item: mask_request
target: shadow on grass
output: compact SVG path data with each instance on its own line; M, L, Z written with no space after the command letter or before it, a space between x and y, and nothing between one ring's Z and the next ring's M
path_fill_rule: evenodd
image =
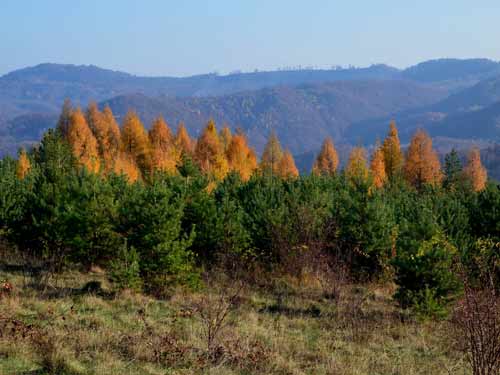
M89 295L94 295L107 300L111 300L115 298L116 292L104 290L100 281L90 281L80 288L60 287L49 286L42 284L34 284L28 285L34 289L43 291L41 297L45 299L58 299L68 297L73 297Z
M307 308L294 308L290 307L280 304L274 304L264 307L259 310L259 313L266 313L271 314L284 315L290 317L298 317L307 316L313 318L319 318L322 313L320 308L314 305L312 305Z

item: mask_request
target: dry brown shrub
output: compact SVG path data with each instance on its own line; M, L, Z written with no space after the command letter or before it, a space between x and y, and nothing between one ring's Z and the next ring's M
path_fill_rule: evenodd
M500 297L493 286L481 289L473 288L467 283L465 284L464 297L458 303L454 312L453 321L457 329L456 336L458 346L466 355L474 375L496 375L500 374Z

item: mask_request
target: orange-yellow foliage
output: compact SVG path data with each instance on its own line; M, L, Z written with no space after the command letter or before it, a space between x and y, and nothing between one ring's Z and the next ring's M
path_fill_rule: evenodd
M177 148L181 154L192 155L194 151L194 147L193 142L188 133L183 123L180 123L177 132L175 142Z
M295 164L294 159L291 153L288 150L284 152L282 157L278 165L277 175L283 178L294 178L299 176L299 172Z
M221 130L219 136L220 141L222 145L224 152L227 152L230 142L231 144L232 135L231 131L227 125L225 125Z
M384 141L382 146L387 177L391 179L398 175L401 171L404 163L403 155L401 150L399 137L395 122L393 120L390 125L389 133Z
M31 167L31 164L27 154L24 149L22 149L19 154L19 156L16 167L16 174L19 180L20 179L24 179L28 173Z
M140 179L141 175L140 171L134 159L129 155L123 152L120 152L114 162L113 167L113 172L119 175L123 175L127 177L128 181L132 183Z
M263 173L267 173L278 174L279 164L283 156L283 151L281 147L280 143L276 135L273 130L270 135L270 136L263 152L260 164L260 169Z
M313 173L317 175L334 175L337 169L339 161L336 149L335 148L332 140L329 136L324 142L322 146L321 150L313 166Z
M100 164L97 141L87 123L81 110L79 108L71 113L69 127L67 133L67 140L71 147L74 155L79 164L84 167L89 171L93 173L98 173L100 169Z
M370 166L370 170L373 179L373 183L375 187L380 188L386 183L387 177L385 166L383 150L380 146L377 146L372 156Z
M226 152L230 170L239 173L243 181L247 181L251 176L257 167L257 162L255 154L253 150L249 148L246 138L243 134L237 134L232 137Z
M485 188L487 180L487 171L481 162L480 152L478 148L474 147L469 151L467 163L464 168L463 172L465 179L469 181L473 190L477 192L481 191Z
M172 174L176 172L176 166L179 160L179 156L176 149L173 136L171 130L162 117L158 117L153 123L153 125L149 132L149 137L152 150L152 166L153 170L160 170Z
M345 173L348 179L352 182L367 182L369 175L369 171L367 166L367 162L366 151L363 147L354 147L351 151L348 162L345 169Z
M411 139L410 145L407 151L406 161L404 167L404 175L407 181L415 187L419 188L425 184L438 185L442 182L443 176L438 156L432 147L432 140L426 132L418 129Z
M142 123L136 113L130 110L125 117L122 127L121 137L122 143L122 150L130 156L136 163L143 174L146 174L151 171L151 147L147 133Z
M112 161L117 158L121 151L121 135L119 126L114 116L110 107L106 106L102 113L103 120L107 126L107 133L105 142L107 149L103 151L103 158L105 163L111 166L114 162Z
M196 144L194 156L195 160L199 167L201 172L218 180L223 179L226 174L228 173L229 169L226 157L221 143L219 139L214 121L210 120L207 124Z

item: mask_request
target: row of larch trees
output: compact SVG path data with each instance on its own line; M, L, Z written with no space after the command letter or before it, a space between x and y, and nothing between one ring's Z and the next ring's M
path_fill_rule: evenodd
M450 185L460 182L469 184L474 191L480 191L485 188L487 180L487 172L481 162L479 149L473 147L469 153L467 163L463 169L458 156L454 149L447 157L447 161L443 171L437 152L433 149L432 140L426 132L420 129L416 131L411 140L405 155L402 150L395 122L391 122L388 134L381 145L378 141L368 164L366 149L359 147L353 147L344 171L347 178L352 181L366 181L370 180L374 187L380 188L388 182L402 177L410 184L418 189L426 185L438 186L445 182ZM313 173L317 174L330 175L337 173L339 159L332 140L328 138L324 142L321 150L313 166ZM448 166L453 162L453 167Z
M283 178L294 178L300 176L292 154L281 147L278 137L272 131L264 150L259 164L255 151L248 144L246 136L240 131L233 134L227 125L218 132L214 121L210 120L197 140L191 139L184 124L180 123L175 134L161 116L155 119L148 132L137 114L131 110L126 114L120 127L108 105L101 112L95 103L91 103L85 112L78 108L73 108L70 102L66 101L63 106L57 127L62 136L70 145L77 162L91 172L106 175L113 173L126 175L130 181L135 181L159 171L174 175L185 158L192 159L202 173L214 180L221 180L230 172L237 172L245 182L256 172ZM431 137L424 130L416 130L404 155L401 147L396 124L391 122L388 133L382 144L377 142L369 162L365 148L357 147L352 149L343 172L349 180L368 182L378 189L387 183L402 178L417 189L427 185L437 186L444 183L449 186L465 182L475 191L483 191L487 180L486 170L481 162L479 150L474 147L469 153L467 163L463 168L455 150L447 155L443 170L437 152L433 149ZM331 176L338 173L339 157L331 138L326 138L312 168L313 174ZM20 151L17 174L21 179L30 168L30 162L26 152Z

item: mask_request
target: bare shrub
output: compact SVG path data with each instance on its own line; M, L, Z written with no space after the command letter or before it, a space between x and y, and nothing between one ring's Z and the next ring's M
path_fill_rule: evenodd
M457 336L460 349L464 351L475 375L496 375L500 374L500 297L493 287L482 289L473 288L466 283L463 299L457 305L454 315L453 320L458 330Z
M455 335L458 346L466 355L474 375L500 375L500 293L499 288L500 282L498 278L500 266L497 261L491 261L491 255L485 256L483 251L475 260L475 264L478 274L474 278L461 266L459 267L463 282L464 292L463 298L457 303L452 320L456 329Z
M262 370L266 365L270 356L270 351L257 339L244 340L237 337L226 341L223 346L226 350L225 355L226 362L233 368L241 370L255 371Z
M327 299L332 300L338 305L341 304L344 297L344 291L350 280L350 268L345 261L336 256L331 256L323 253L317 256L314 263L314 274L321 287L323 293L323 297Z
M214 281L211 276L206 276L205 281L207 289L207 293L202 296L201 299L193 304L193 311L202 324L203 336L205 344L206 355L213 362L217 362L223 358L224 350L220 340L222 333L228 329L234 322L234 313L239 307L241 303L241 297L243 289L243 282L225 283L221 281Z
M139 316L144 325L144 330L137 336L126 336L122 342L128 347L129 354L132 347L140 348L140 352L133 351L132 357L142 360L168 366L178 365L184 360L190 348L182 344L174 334L170 332L159 332L147 322L145 310L139 310Z

